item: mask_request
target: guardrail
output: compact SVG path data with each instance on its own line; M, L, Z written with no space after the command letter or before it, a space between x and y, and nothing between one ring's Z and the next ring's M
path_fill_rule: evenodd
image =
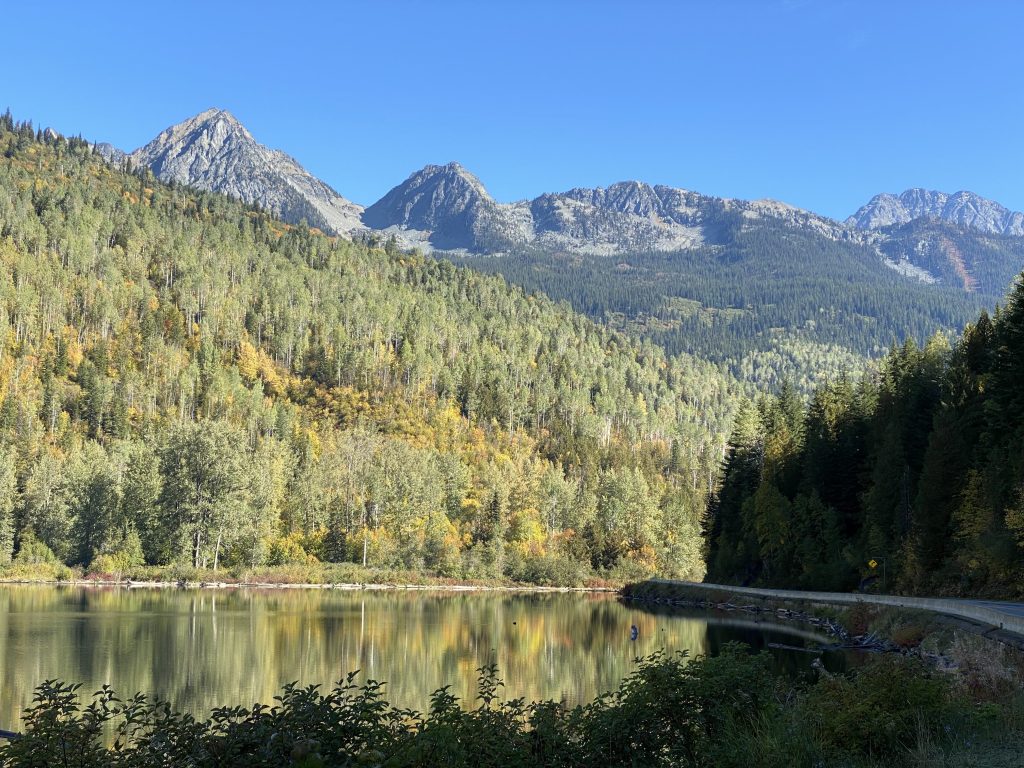
M833 604L850 604L865 603L901 607L928 611L967 619L1024 636L1024 616L1018 616L965 600L934 598L921 598L886 595L872 595L856 593L817 592L755 588L701 583L664 579L650 579L654 583L672 584L711 591L724 591L734 594L768 598L798 600L814 603Z

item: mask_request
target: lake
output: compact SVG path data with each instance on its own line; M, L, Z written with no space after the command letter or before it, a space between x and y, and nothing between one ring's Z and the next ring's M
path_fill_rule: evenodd
M332 684L352 670L361 669L362 677L386 681L386 698L396 705L424 709L433 690L447 684L464 700L474 699L478 667L495 661L507 696L584 703L613 688L637 666L634 658L660 650L711 653L729 640L743 640L761 648L775 642L797 647L829 639L803 626L757 623L743 615L625 604L609 593L545 593L271 589L199 590L37 585L0 586L0 728L17 729L37 683L49 678L80 682L88 693L109 682L123 697L139 690L169 700L174 707L204 717L212 706L271 702L284 682ZM791 673L810 668L813 654L775 649L775 665ZM845 664L843 655L828 653L825 665L835 668ZM640 629L636 641L630 640L630 626Z

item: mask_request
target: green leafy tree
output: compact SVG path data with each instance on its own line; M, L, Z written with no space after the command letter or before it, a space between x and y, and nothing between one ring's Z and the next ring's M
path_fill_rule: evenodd
M239 430L221 422L200 421L180 425L171 431L161 451L161 471L164 481L160 497L164 525L169 526L181 543L181 551L187 552L192 566L198 568L212 564L215 569L223 550L240 531L242 516L246 506L246 483L244 437Z

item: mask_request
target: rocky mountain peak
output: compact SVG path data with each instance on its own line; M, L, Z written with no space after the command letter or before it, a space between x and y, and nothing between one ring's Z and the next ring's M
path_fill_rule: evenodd
M455 161L444 165L428 165L411 175L401 184L393 188L380 200L366 209L362 220L364 225L376 229L386 229L390 227L427 232L434 247L445 249L472 249L474 244L473 230L485 211L495 207L495 202L478 178Z
M567 192L564 196L610 211L646 217L655 214L660 215L664 208L664 204L655 188L643 182L630 180L614 183L606 188L576 188Z
M170 180L216 191L227 191L232 184L223 174L225 162L239 161L243 156L247 162L263 161L264 150L230 112L215 108L211 108L193 117L167 128L148 144L132 153L132 158L150 167L156 175L165 180Z
M456 162L445 165L427 165L366 210L363 219L364 226L394 234L404 245L479 253L505 253L524 247L553 251L604 255L680 250L718 242L751 221L763 218L781 219L794 226L809 228L831 239L847 237L850 230L835 222L783 204L723 200L682 189L630 180L594 188L577 187L562 193L545 193L529 201L502 203L495 202L478 178Z
M310 174L296 161L285 153L260 145L248 130L227 110L211 108L166 129L149 143L130 154L133 164L148 166L159 178L211 191L221 192L272 211L286 221L297 223L303 220L332 234L346 234L359 227L362 208L342 197L328 185Z
M412 175L407 182L411 181L422 186L437 190L445 194L453 193L457 195L465 193L480 201L493 202L493 199L479 179L458 162L453 161L443 165L427 165L420 171Z
M897 195L888 193L878 194L846 220L846 224L862 229L874 229L907 223L922 217L936 219L989 234L1010 235L1024 235L1024 213L1010 211L998 203L968 191L960 191L953 194L913 187Z
M107 162L114 165L119 165L129 156L124 151L107 142L92 144L93 151Z

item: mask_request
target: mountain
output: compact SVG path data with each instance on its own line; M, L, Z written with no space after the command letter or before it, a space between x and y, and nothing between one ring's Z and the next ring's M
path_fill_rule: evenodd
M969 192L950 194L917 189L899 195L879 195L844 223L772 200L748 201L714 197L687 190L626 180L603 188L577 188L561 193L547 193L528 201L497 203L477 177L455 162L444 166L430 165L415 173L364 212L363 225L392 234L405 246L477 256L524 254L564 254L621 258L656 253L680 253L711 246L726 248L738 230L756 228L766 237L761 246L762 255L786 252L785 240L806 236L867 248L874 263L870 270L892 270L909 280L997 298L1024 264L1024 216ZM759 226L771 222L780 226Z
M263 147L228 112L209 110L168 130L129 157L135 165L146 165L161 178L221 192L267 208L293 224L303 219L326 231L375 242L392 235L401 247L446 253L482 271L502 274L508 281L570 301L577 310L660 343L673 352L690 352L728 365L736 376L771 386L784 374L793 374L802 387L807 371L838 372L863 355L875 356L908 334L922 340L937 328L957 329L982 307L994 303L1024 265L1023 216L968 192L949 194L919 190L876 197L844 223L776 201L719 198L688 190L632 180L596 188L577 188L510 203L497 202L476 175L457 163L424 166L365 210L341 197L286 155ZM117 152L98 145L94 151L117 161Z
M727 365L735 376L771 388L790 375L801 388L859 366L861 356L876 356L908 335L922 341L938 329L958 329L983 307L994 304L1024 264L1024 237L987 233L965 224L964 214L952 221L923 217L868 230L771 200L749 201L714 197L671 187L627 180L604 188L579 188L512 203L497 203L477 177L456 163L423 167L365 211L363 225L395 236L401 245L445 252L477 270L503 275L508 281L571 303L578 310L656 342L673 352L687 352Z
M862 229L876 229L908 223L919 218L931 218L990 234L1024 236L1024 213L1011 211L998 203L967 191L962 191L951 194L943 192L914 188L897 195L886 193L877 195L846 220L846 224Z
M476 250L490 223L501 218L504 207L497 205L477 177L453 161L445 166L429 165L415 173L365 210L362 220L365 227L382 230L397 230L435 248L446 250Z
M769 217L837 239L858 239L863 236L827 218L773 201L747 201L716 198L681 189L635 181L618 182L606 188L577 188L561 193L547 193L527 202L497 203L477 177L455 162L442 166L428 165L388 192L381 200L365 210L363 225L395 235L403 244L473 254L490 254L525 250L611 256L641 252L676 251L719 241L725 232L747 220Z
M148 166L161 181L180 183L208 191L221 192L251 204L256 204L295 224L302 220L331 234L344 234L359 226L362 207L344 198L324 182L313 176L287 154L261 145L233 115L221 109L209 109L196 116L168 128L146 145L130 153L129 157L136 166Z
M497 203L477 177L457 162L423 167L365 210L344 198L285 154L259 144L229 112L211 109L165 130L156 139L127 156L136 165L147 165L159 178L230 195L266 208L293 224L302 220L329 233L347 235L377 231L394 236L401 246L469 255L558 254L623 258L641 254L685 252L710 246L726 246L737 231L768 221L782 225L760 229L780 238L798 234L869 247L879 267L894 270L908 280L996 296L1023 265L1024 216L970 192L946 193L913 188L899 195L879 194L843 223L777 201L718 198L683 189L631 180L600 188L578 188L511 203ZM127 157L109 144L96 144L93 150L117 166ZM765 253L778 251L784 244L765 243Z
M1024 267L1024 237L993 234L938 219L921 217L904 224L890 226L877 236L875 244L884 264L908 276L927 283L953 287L970 294L978 293L996 301Z
M0 569L27 543L47 561L96 567L180 564L258 569L269 563L366 562L379 569L429 569L447 576L579 583L592 570L653 571L700 579L699 513L724 451L725 430L738 387L714 365L664 351L581 316L568 307L452 263L290 227L223 194L200 193L105 163L85 141L44 134L0 114Z

